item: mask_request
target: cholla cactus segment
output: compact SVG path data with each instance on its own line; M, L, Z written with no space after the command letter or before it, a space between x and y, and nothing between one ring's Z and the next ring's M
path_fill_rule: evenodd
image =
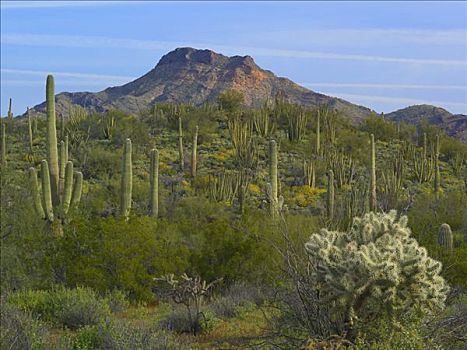
M320 233L313 234L305 245L306 251L313 269L312 275L326 303L351 324L355 318L365 319L370 316L367 307L371 304L371 313L389 310L394 316L396 312L416 307L431 311L443 307L449 287L440 275L441 263L429 257L425 248L421 247L411 235L411 231L407 226L407 217L403 216L398 220L395 210L388 213L370 213L354 218L352 228L347 232L339 232L322 229Z

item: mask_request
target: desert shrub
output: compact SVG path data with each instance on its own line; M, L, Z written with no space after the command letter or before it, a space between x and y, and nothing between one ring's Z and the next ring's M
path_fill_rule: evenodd
M442 348L437 345L431 337L427 336L427 330L424 324L420 318L412 316L399 319L396 326L389 320L384 317L373 324L365 325L365 329L362 330L363 335L357 338L355 345L349 348L353 350L370 350L374 349L383 350L398 350L402 349L421 350L441 350Z
M127 321L115 319L105 324L99 325L98 329L99 347L101 349L124 350L136 349L149 350L160 350L185 349L182 345L175 342L170 335L160 329L158 325L138 324L133 324Z
M236 283L229 287L221 294L214 297L208 307L217 317L224 318L229 318L237 316L243 307L247 307L250 305L260 305L266 300L266 296L260 288L250 285Z
M110 315L110 309L106 300L99 297L95 292L88 288L79 287L72 289L68 289L61 286L58 286L48 291L33 291L29 290L11 294L8 298L8 302L27 312L31 312L35 316L43 320L72 329L76 329L82 326L96 324Z
M120 312L122 311L129 306L129 302L127 298L127 296L123 291L116 289L106 293L105 298L112 312Z
M178 333L193 333L193 321L190 317L185 307L179 306L175 306L170 313L160 321L160 328ZM207 333L212 330L219 321L219 319L214 312L205 307L200 310L199 321L197 325L196 335L204 333Z
M365 120L363 126L363 130L370 134L374 134L376 140L389 141L397 138L397 130L396 125L392 122L385 120L383 116L372 114Z
M30 314L21 310L18 307L3 301L0 304L1 326L0 347L3 349L17 350L30 349L34 350L43 349L47 349L47 343L48 331L44 324L39 321Z

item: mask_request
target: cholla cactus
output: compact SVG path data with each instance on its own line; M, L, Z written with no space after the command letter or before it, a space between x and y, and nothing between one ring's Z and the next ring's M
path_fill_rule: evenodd
M371 316L386 311L394 317L398 311L406 311L413 307L420 307L425 310L433 310L443 307L449 287L440 275L441 263L429 257L425 248L419 246L417 241L411 237L411 232L407 225L407 217L396 218L396 211L386 213L370 213L354 218L351 229L347 232L339 232L322 229L320 233L313 234L305 246L312 269L312 280L318 287L325 303L339 316L345 319L351 331L355 319L366 320Z

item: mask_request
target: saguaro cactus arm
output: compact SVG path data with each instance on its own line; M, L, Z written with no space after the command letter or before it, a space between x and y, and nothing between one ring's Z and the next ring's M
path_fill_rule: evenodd
M54 219L53 206L51 188L51 183L50 179L48 162L46 160L42 160L41 165L41 173L42 195L42 203L47 219L52 223Z
M34 205L36 212L40 218L44 219L46 218L44 210L41 202L41 198L38 184L36 168L32 167L29 170L29 179Z
M83 174L80 172L76 172L75 175L75 179L74 183L72 196L71 201L71 207L76 207L79 203L81 198L82 188L83 178Z
M197 169L197 147L198 131L199 129L197 125L195 128L195 132L193 138L192 154L191 169L191 175L194 179L196 177Z
M67 214L70 206L72 196L73 184L73 164L70 160L66 163L65 174L64 185L64 189L62 203L62 209L64 214Z

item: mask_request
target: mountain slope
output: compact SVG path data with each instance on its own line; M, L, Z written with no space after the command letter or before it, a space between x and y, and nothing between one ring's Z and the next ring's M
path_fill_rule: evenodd
M404 121L411 124L418 125L425 119L430 124L435 125L444 130L448 135L459 139L467 143L467 115L459 114L455 115L442 108L430 105L416 105L408 107L390 113L385 115L386 118L393 121Z
M241 91L245 96L245 101L248 106L258 106L268 99L273 99L276 94L280 92L291 102L313 107L324 105L337 109L355 121L359 121L370 114L371 110L365 107L356 105L341 99L313 92L297 84L286 78L277 77L272 72L259 68L250 56L238 56L228 57L209 50L199 50L191 48L178 48L162 57L156 67L141 77L122 86L112 87L96 93L85 92L71 93L65 92L57 95L57 112L65 112L70 104L75 104L99 112L114 108L133 113L149 107L156 103L163 102L191 103L197 105L214 101L221 92L227 89L235 89ZM33 112L45 112L45 102L34 107Z

